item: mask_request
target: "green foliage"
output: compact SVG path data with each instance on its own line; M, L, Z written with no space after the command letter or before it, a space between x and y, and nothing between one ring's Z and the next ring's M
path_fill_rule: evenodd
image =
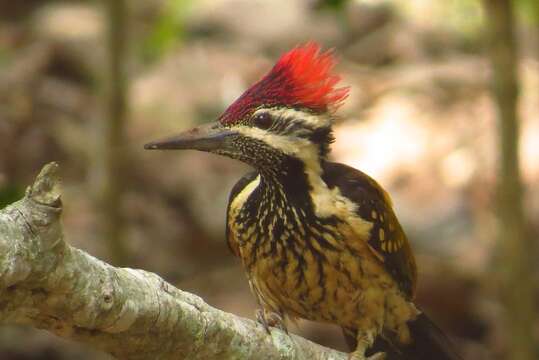
M344 10L346 3L350 0L320 0L317 5L318 8L324 10L331 10L337 12Z
M447 25L454 30L455 30L465 37L473 37L483 29L483 15L480 1L472 0L452 0L446 4L447 7L445 11L445 15L448 22ZM440 15L444 16L444 11L442 11Z
M142 55L145 60L150 61L156 60L174 45L181 41L185 35L185 21L193 0L168 0L167 4L163 9L162 13L157 19L154 27L150 34L144 41L142 51Z
M539 26L539 0L516 0L515 3L516 9L518 14L522 17L524 21L527 21L534 25Z
M22 187L8 184L0 189L0 209L18 200L23 197L24 193L24 191Z

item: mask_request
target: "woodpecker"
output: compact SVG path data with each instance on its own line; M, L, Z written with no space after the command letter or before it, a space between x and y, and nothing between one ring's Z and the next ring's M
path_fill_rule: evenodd
M145 149L191 149L218 154L242 161L255 169L238 181L231 192L227 209L226 238L231 251L240 258L251 289L260 307L256 317L269 332L269 325L285 329L288 320L303 319L336 324L341 327L351 348L350 358L434 360L459 358L444 335L414 303L417 273L415 260L408 240L394 212L389 195L376 181L361 171L328 159L331 144L334 140L332 129L336 110L348 96L349 88L337 86L341 78L332 72L336 62L331 50L323 52L318 44L311 42L292 49L281 56L270 71L241 95L216 121L194 128L179 135L146 144Z

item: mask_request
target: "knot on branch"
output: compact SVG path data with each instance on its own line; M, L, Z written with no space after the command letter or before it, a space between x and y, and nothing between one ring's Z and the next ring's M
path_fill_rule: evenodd
M30 278L37 278L48 273L55 268L63 255L65 245L59 218L62 210L61 205L59 186L60 182L58 164L53 162L46 165L38 175L33 185L27 188L25 198L13 204L0 211L0 289L17 284Z
M43 167L36 179L33 185L27 188L26 193L26 197L42 205L58 208L61 208L61 196L59 188L60 183L59 170L59 165L55 162L51 162Z

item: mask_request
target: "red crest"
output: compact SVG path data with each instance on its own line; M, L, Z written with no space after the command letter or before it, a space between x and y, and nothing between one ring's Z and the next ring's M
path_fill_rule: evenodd
M349 87L336 88L337 83L341 80L339 76L331 73L336 62L331 51L321 52L319 45L312 41L302 46L297 47L282 55L269 73L243 93L219 118L220 122L224 124L234 124L242 121L260 106L280 106L304 108L320 113L335 110L348 97Z

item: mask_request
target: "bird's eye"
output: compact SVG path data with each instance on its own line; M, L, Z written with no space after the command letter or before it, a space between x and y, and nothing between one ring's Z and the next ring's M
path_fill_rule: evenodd
M253 123L256 127L263 129L269 129L273 124L273 120L270 114L266 113L261 113L254 116Z

